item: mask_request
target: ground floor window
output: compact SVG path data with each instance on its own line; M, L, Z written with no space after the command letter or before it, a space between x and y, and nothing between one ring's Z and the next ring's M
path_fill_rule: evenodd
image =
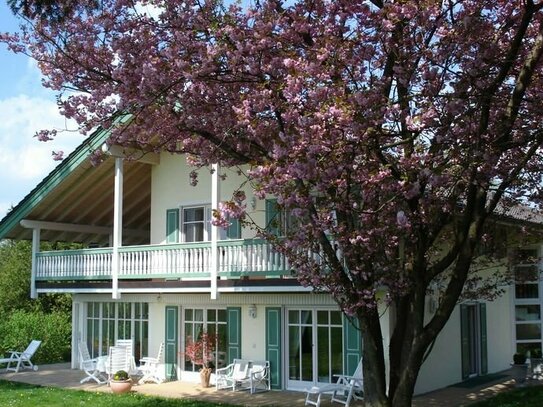
M193 340L198 340L204 331L212 335L216 338L214 357L214 363L217 368L224 367L226 363L227 347L227 338L226 321L227 323L226 309L185 308L183 325L184 329L184 345ZM186 356L184 359L184 370L189 371L198 371L201 366L195 366Z
M88 302L87 307L86 339L89 351L92 357L107 355L109 347L115 345L115 341L119 339L134 339L134 356L136 361L148 355L148 340L149 310L148 303L108 302Z
M542 297L540 293L540 271L538 266L539 260L538 250L535 248L523 248L516 251L514 257L514 264L513 268L515 276L515 284L514 288L515 302L514 310L515 316L515 328L516 352L524 354L529 357L536 358L542 358L542 324L541 315Z

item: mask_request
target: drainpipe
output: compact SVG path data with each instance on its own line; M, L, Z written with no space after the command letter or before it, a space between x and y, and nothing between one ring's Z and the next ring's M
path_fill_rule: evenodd
M40 250L40 228L32 228L32 243L31 266L31 285L30 289L31 289L30 297L33 299L37 299L38 297L36 286L37 262L37 254Z
M211 299L216 300L218 296L217 280L218 274L218 235L219 233L218 226L211 224L211 259L210 282ZM220 193L219 174L220 167L217 163L212 165L212 180L211 203L212 211L218 210L219 197Z
M123 158L119 157L115 157L115 169L114 192L114 210L113 233L112 273L112 299L120 299L120 294L118 286L118 279L120 268L119 246L122 246L122 224L123 202Z

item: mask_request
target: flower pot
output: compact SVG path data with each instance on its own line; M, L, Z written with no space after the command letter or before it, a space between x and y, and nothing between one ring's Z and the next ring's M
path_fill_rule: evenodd
M512 364L511 374L515 381L517 387L523 386L525 383L527 378L528 364L524 363L525 364Z
M212 370L211 368L202 368L200 371L201 386L205 388L209 387L210 383L210 378Z
M125 393L130 391L132 386L132 382L129 378L128 380L111 380L110 383L110 387L113 393L119 394L121 393Z

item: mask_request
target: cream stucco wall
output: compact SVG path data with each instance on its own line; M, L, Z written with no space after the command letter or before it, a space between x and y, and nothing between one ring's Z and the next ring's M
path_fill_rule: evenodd
M453 312L449 320L439 335L429 356L421 368L415 390L416 394L424 393L462 381L461 346L461 331L459 305ZM508 288L505 294L494 301L486 303L487 335L488 373L493 373L507 369L511 360L513 352L513 341L511 327L512 322L510 293Z
M151 199L151 244L160 244L165 242L166 232L166 210L192 205L211 204L211 173L206 169L199 169L197 186L190 186L190 172L194 169L187 165L185 156L166 153L162 153L159 165L153 167L152 174ZM238 175L234 169L221 168L220 173L227 176L224 180L220 180L220 201L231 200L233 191L241 189L246 193L248 206L247 212L257 224L263 226L265 218L265 201L256 200L256 206L253 210L250 204L253 198L252 191L248 185L243 185L244 180L243 176ZM251 238L255 236L255 231L245 227L242 231L242 238Z

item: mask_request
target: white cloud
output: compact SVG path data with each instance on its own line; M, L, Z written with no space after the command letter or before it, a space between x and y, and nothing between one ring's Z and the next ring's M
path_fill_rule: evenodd
M44 129L66 129L67 125L65 120L58 112L56 104L53 100L36 96L19 95L0 100L0 219L5 215L8 209L19 202L25 196L59 163L53 160L51 152L61 150L68 154L82 141L82 136L77 132L67 132L59 134L52 142L40 142L33 135L38 131ZM76 128L72 123L71 128Z

